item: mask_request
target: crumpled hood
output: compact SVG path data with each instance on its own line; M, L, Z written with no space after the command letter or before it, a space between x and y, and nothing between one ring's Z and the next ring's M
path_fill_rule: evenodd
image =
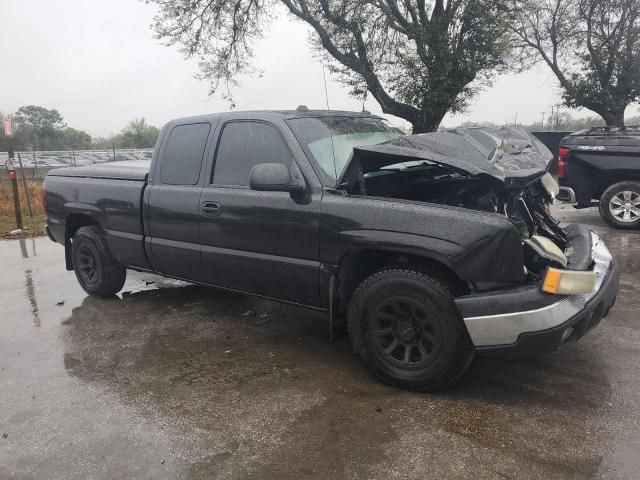
M554 155L536 137L522 128L505 126L499 127L461 128L448 131L402 136L380 144L356 147L349 162L345 167L338 181L338 186L352 178L354 174L376 171L385 166L407 161L424 160L451 167L463 173L474 175L486 174L508 184L522 184L545 173Z

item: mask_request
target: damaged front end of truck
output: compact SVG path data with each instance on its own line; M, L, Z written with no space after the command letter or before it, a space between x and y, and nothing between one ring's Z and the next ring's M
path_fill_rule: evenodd
M403 136L378 144L354 148L352 156L338 179L337 189L353 195L438 204L491 213L506 217L520 235L524 261L522 282L509 288L500 287L492 291L474 291L455 300L476 348L488 354L515 356L552 351L562 344L577 339L598 323L608 312L615 300L618 278L614 262L602 240L583 225L562 225L552 216L550 208L559 192L558 184L547 170L553 155L540 141L524 130L510 127L492 127L454 130L429 134Z

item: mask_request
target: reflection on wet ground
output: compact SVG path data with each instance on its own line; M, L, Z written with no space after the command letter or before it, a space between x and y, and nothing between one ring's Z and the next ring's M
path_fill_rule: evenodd
M638 478L640 438L637 403L639 387L640 333L637 325L639 233L616 232L593 222L622 266L621 293L612 314L592 334L554 354L519 363L477 359L459 385L444 394L429 395L392 389L375 381L354 358L346 341L329 344L326 319L322 314L131 272L123 296L106 301L84 296L72 272L65 272L62 248L44 239L0 243L2 262L0 344L0 433L0 478L403 478Z

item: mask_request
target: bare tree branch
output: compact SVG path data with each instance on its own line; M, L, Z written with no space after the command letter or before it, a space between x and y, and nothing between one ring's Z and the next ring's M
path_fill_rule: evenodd
M624 125L624 112L627 106L640 98L640 0L518 0L512 12L512 30L520 40L521 60L525 63L532 59L542 60L555 75L564 91L564 101L570 107L585 107L601 115L608 125Z
M506 67L505 58L510 49L509 32L506 26L506 4L514 0L433 0L429 3L421 0L146 0L159 6L154 25L156 36L171 45L178 45L187 56L200 58L200 77L210 79L212 93L224 85L229 99L239 76L252 72L252 44L262 37L271 20L274 9L281 5L294 17L311 27L316 50L339 80L350 88L352 95L363 96L366 89L381 105L383 112L408 120L417 132L436 130L446 112L463 110L478 87L472 84L479 77L489 81L492 73Z

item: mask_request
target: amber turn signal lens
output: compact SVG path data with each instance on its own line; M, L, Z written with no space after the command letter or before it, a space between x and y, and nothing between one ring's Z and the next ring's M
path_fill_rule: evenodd
M558 287L560 282L561 271L553 268L549 268L546 273L542 289L546 292L551 293L556 293Z
M582 271L562 270L551 267L547 269L542 286L542 290L548 293L565 295L570 294L578 294L591 293L595 290L596 282L596 274L592 271Z

